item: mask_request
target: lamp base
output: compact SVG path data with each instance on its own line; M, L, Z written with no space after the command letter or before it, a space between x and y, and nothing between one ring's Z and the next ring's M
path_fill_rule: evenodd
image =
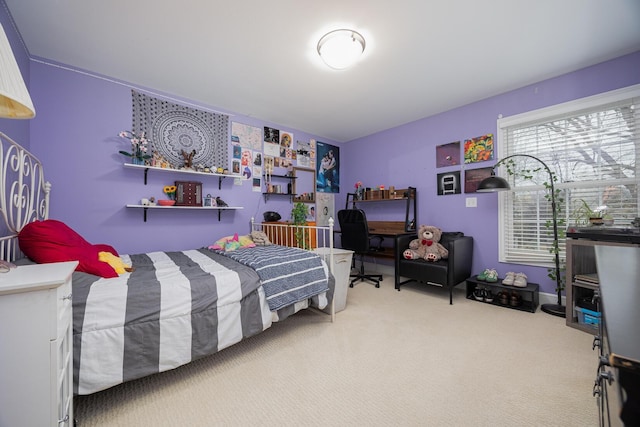
M561 317L566 317L566 310L565 306L558 304L542 304L541 306L541 310L546 313L556 316Z

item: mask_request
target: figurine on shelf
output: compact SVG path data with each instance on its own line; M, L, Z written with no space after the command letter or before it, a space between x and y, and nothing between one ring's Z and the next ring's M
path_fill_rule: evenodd
M226 207L229 205L224 201L218 196L217 196L215 200L216 202L216 206L221 207Z
M187 169L192 169L193 159L196 153L195 149L188 153L187 153L183 150L181 150L181 155L183 156L184 162L184 167Z

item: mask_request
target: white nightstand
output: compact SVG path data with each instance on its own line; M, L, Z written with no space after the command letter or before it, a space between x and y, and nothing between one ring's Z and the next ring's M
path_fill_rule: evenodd
M71 276L78 262L71 262L20 266L5 273L0 273L0 384L3 393L0 402L0 426L73 426L73 337L71 292Z

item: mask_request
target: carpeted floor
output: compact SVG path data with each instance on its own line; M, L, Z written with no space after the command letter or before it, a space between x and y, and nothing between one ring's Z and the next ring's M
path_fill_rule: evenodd
M598 426L596 401L591 394L597 366L596 353L591 350L593 336L565 326L565 320L538 311L534 314L489 305L465 299L462 284L454 295L454 305L448 305L448 293L438 288L408 285L399 292L393 289L393 278L387 276L379 289L367 284L360 284L349 290L347 308L336 315L336 322L331 324L327 315L309 311L299 313L259 335L216 354L171 371L121 385L93 395L75 397L75 415L79 426L327 426Z

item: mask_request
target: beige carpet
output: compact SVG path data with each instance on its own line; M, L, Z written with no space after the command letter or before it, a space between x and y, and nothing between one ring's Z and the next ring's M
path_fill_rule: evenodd
M93 395L75 398L78 426L326 426L598 426L596 401L591 395L596 372L596 353L591 350L592 336L565 326L564 320L538 311L534 314L489 305L465 299L462 284L454 295L454 305L448 305L448 294L440 289L409 285L398 292L393 289L393 277L386 277L380 289L367 284L359 284L349 291L346 311L339 312L333 325L327 315L307 311L294 316L259 335L213 355L172 371L128 383Z

